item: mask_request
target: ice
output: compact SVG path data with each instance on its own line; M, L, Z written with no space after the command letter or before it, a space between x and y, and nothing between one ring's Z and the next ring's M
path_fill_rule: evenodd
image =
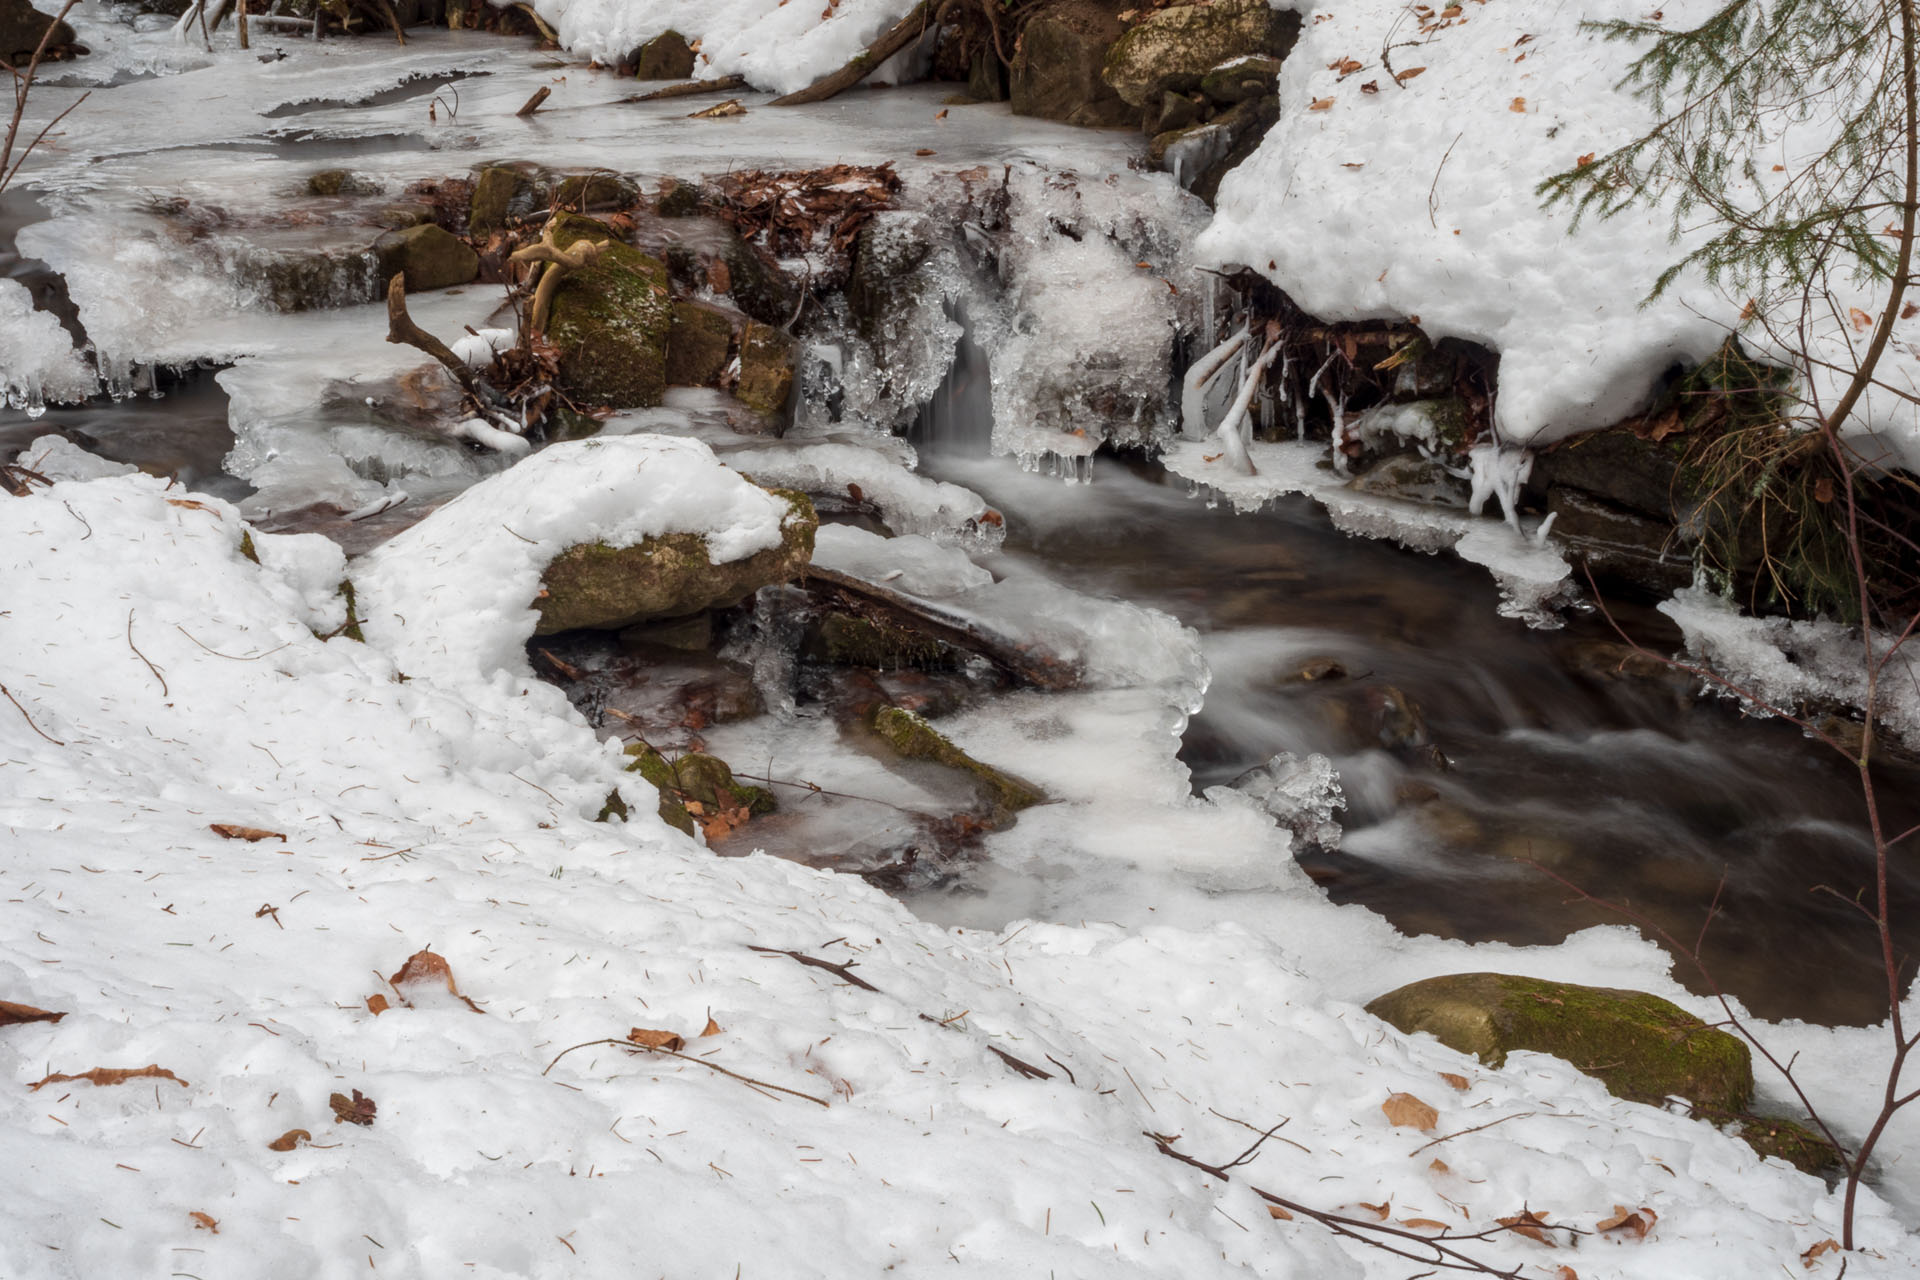
M0 396L8 406L38 416L49 403L66 403L86 399L98 386L92 371L74 348L71 338L52 314L35 310L28 288L13 278L0 277Z
M1276 818L1296 839L1329 852L1339 850L1342 831L1335 815L1346 807L1339 775L1329 758L1316 752L1301 759L1290 752L1280 752L1264 764L1235 779L1229 788L1211 788L1206 796L1217 803L1223 799L1215 791L1231 791L1247 796Z
M860 496L876 505L889 528L897 534L917 534L943 542L989 548L1004 538L1004 524L978 495L955 484L929 479L910 469L913 454L904 444L793 441L724 450L727 463L763 484L839 496L857 488Z
M15 460L21 466L52 480L90 480L109 476L130 474L139 470L131 464L111 461L88 451L58 435L43 435L31 441Z
M928 599L939 600L992 583L992 574L974 564L963 551L913 534L886 538L849 525L824 525L816 535L813 564Z

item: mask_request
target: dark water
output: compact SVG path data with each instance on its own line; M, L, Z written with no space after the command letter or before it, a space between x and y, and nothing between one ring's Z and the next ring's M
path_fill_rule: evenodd
M1032 557L1075 586L1167 610L1203 633L1215 679L1183 742L1196 789L1226 783L1280 751L1325 753L1340 770L1349 806L1342 849L1300 858L1335 901L1367 904L1407 932L1535 944L1623 916L1580 898L1582 889L1628 906L1691 947L1719 895L1702 952L1720 983L1765 1018L1800 1017L1828 1024L1876 1022L1886 1011L1875 934L1847 899L1871 887L1872 863L1857 773L1786 722L1749 720L1728 703L1695 701L1688 680L1656 667L1636 677L1614 673L1629 652L1603 618L1577 614L1563 632L1539 632L1496 615L1497 590L1478 568L1341 535L1308 498L1291 498L1256 516L1209 508L1158 467L1102 460L1093 486L1071 486L1022 474L1010 464L933 454L927 469L980 492L1008 515L1008 554ZM1890 764L1879 770L1879 798L1891 832L1920 821L1920 771ZM1673 628L1653 610L1614 604L1613 615L1636 640L1666 653L1679 642ZM1895 867L1896 913L1914 920L1920 880L1909 862ZM1683 962L1675 975L1698 991L1707 985ZM1905 949L1920 943L1920 928L1901 929Z

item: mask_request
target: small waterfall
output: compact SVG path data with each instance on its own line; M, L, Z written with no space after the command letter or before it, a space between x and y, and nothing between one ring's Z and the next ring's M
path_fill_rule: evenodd
M951 304L949 314L963 327L951 363L933 398L920 409L908 434L910 442L921 452L983 458L990 454L994 423L990 361L987 352L975 341L964 303Z

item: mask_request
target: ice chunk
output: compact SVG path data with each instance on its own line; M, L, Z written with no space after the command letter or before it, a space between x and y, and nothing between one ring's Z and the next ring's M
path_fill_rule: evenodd
M94 372L74 348L71 337L52 314L35 309L27 287L13 278L0 277L0 396L8 406L38 417L49 403L68 403L86 399L96 391L98 384Z
M1337 770L1326 756L1316 753L1301 758L1284 751L1232 781L1231 788L1255 800L1299 840L1329 852L1339 848L1342 831L1335 814L1347 807Z
M56 481L65 480L85 481L110 476L130 474L139 470L131 464L111 461L92 453L60 436L49 434L37 438L28 444L16 460L20 465Z

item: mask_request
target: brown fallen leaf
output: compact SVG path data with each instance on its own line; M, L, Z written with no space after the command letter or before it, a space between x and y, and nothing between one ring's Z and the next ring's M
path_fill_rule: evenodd
M84 1080L98 1086L118 1085L135 1078L161 1078L173 1080L184 1088L189 1087L187 1082L179 1078L170 1070L154 1064L138 1068L96 1068L77 1074L54 1073L31 1085L30 1089L36 1091L48 1084Z
M947 109L944 108L938 112L934 118L938 121L946 119L949 113Z
M226 839L235 839L256 842L270 839L283 841L287 839L284 833L248 826L223 823L214 823L209 825L212 831Z
M630 1029L627 1038L630 1042L643 1047L664 1049L674 1052L682 1050L685 1045L684 1037L669 1031L636 1027Z
M1438 1114L1436 1109L1411 1094L1396 1092L1391 1094L1381 1107L1392 1125L1412 1127L1422 1130L1430 1130L1437 1124Z
M1281 1206L1271 1204L1266 1207L1271 1219L1290 1221L1294 1220L1294 1215Z
M1449 1072L1439 1072L1440 1078L1456 1090L1463 1091L1470 1089L1471 1083L1469 1079L1463 1075Z
M193 1221L196 1229L204 1229L214 1234L218 1234L218 1221L203 1211L190 1211L189 1216Z
M1211 463L1216 461L1224 455L1217 453L1209 455L1203 455L1203 463Z
M210 512L214 513L215 509L206 503L191 499L184 499L170 498L166 500L168 504L177 507Z
M1655 1212L1644 1207L1636 1211L1630 1211L1624 1206L1616 1204L1614 1215L1597 1223L1596 1230L1601 1232L1618 1231L1629 1233L1636 1239L1643 1239L1651 1229L1658 1216Z
M1330 69L1336 70L1343 78L1362 69L1363 63L1350 58L1346 58L1330 65Z
M1912 302L1907 302L1903 307L1900 313L1900 319L1910 319L1917 314L1920 314L1920 305Z
M722 1034L723 1030L711 1016L707 1020L705 1028L699 1033L701 1038L709 1037Z
M366 1004L370 1013L376 1017L391 1007L389 1002L384 994L377 993L367 998Z
M54 1012L23 1004L0 1001L0 1026L40 1022L56 1023L67 1016L66 1012Z
M715 258L709 265L707 274L709 286L717 294L728 294L731 289L731 274L730 269L724 260Z
M311 1142L311 1133L304 1129L295 1128L288 1131L268 1144L269 1149L278 1152L286 1152L294 1150L303 1142Z
M1451 1172L1450 1167L1442 1160L1436 1158L1430 1161L1429 1170L1440 1173L1447 1173Z
M1397 82L1404 83L1422 74L1427 68L1423 66L1408 69L1394 73L1394 78Z
M1590 152L1582 155L1576 158L1576 168L1583 168L1593 163L1596 153Z
M927 148L919 148L913 153L918 157L930 157L938 154L935 150Z
M1527 109L1527 103L1525 98L1516 96L1511 101L1509 105L1510 112L1517 113L1525 113Z
M1362 83L1359 90L1364 94L1377 94L1379 91L1379 86L1377 81L1370 81Z
M1827 1238L1815 1244L1800 1255L1805 1267L1811 1268L1820 1257L1826 1253L1839 1251L1840 1247L1837 1241L1831 1238Z
M744 115L748 112L738 99L729 99L718 104L689 114L687 118L694 119L710 119Z
M1579 1280L1578 1274L1571 1266L1561 1265L1553 1272L1554 1280Z
M1873 317L1858 307L1849 307L1849 314L1850 320L1857 331L1863 332L1873 326Z
M329 1104L334 1113L336 1123L344 1122L365 1127L372 1127L377 1111L377 1104L356 1088L352 1090L351 1098L339 1093L330 1094Z
M1519 1215L1497 1218L1499 1224L1518 1234L1553 1248L1555 1244L1547 1234L1547 1225L1545 1215L1531 1210L1524 1210Z
M1404 1227L1416 1229L1432 1229L1444 1231L1449 1229L1449 1224L1430 1219L1417 1217L1401 1220L1399 1224Z
M403 988L416 984L442 986L476 1013L482 1012L476 1004L459 990L446 960L429 949L422 949L408 958L400 970L387 979L399 995L403 1004L412 1005Z
M1314 111L1328 110L1335 104L1335 97L1329 96L1328 97L1316 99L1310 103L1309 110Z
M1828 504L1832 502L1836 495L1831 477L1821 475L1816 481L1814 489L1814 496L1817 502Z
M1359 1202L1359 1207L1372 1213L1380 1220L1385 1221L1391 1214L1391 1200L1378 1204L1373 1204L1365 1202Z

